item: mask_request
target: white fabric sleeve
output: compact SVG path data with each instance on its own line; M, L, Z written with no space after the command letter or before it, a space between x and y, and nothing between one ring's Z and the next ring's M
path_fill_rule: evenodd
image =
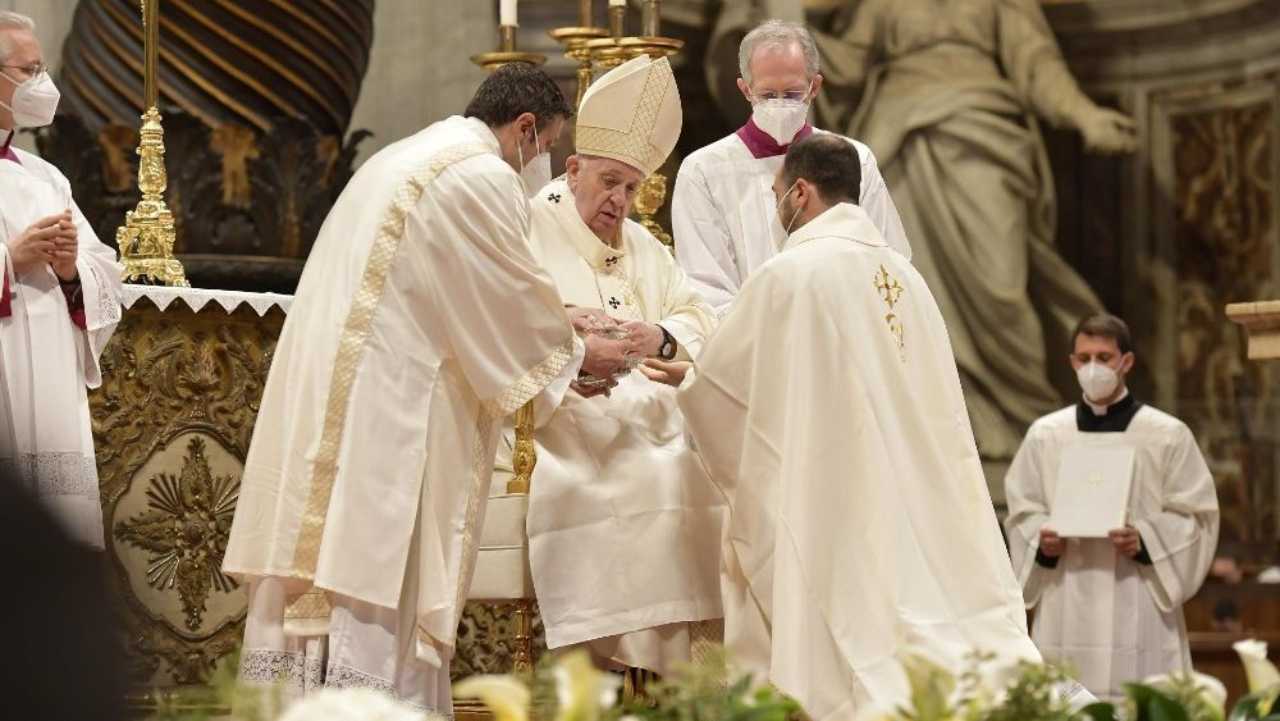
M1135 519L1134 525L1138 530L1152 563L1150 573L1144 573L1156 604L1163 611L1168 612L1178 608L1198 590L1208 572L1216 550L1219 525L1219 510L1213 478L1190 430L1184 425L1179 425L1177 441L1171 445L1162 476L1162 510L1150 518Z
M859 204L868 215L891 247L908 260L912 259L912 250L897 209L890 195L873 153L868 149L860 155L862 175Z
M117 261L117 253L113 248L102 243L72 197L69 182L59 174L57 179L77 230L78 244L77 270L80 281L86 321L82 347L85 382L88 388L98 388L101 384L100 357L122 316L121 296L123 267Z
M718 315L722 315L731 303L743 281L735 263L732 237L722 215L713 198L702 170L697 164L685 162L677 174L672 199L672 227L677 261L687 274L696 290Z
M1005 523L1009 553L1014 573L1023 590L1023 596L1027 609L1037 605L1047 581L1055 574L1062 572L1061 568L1049 569L1036 564L1036 557L1039 546L1039 532L1049 519L1049 510L1045 492L1041 452L1041 431L1033 425L1016 454L1005 477L1005 488L1009 514Z

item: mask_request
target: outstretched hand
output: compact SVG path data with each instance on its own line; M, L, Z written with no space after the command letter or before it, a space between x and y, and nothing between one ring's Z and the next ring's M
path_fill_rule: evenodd
M1083 136L1086 147L1090 152L1107 155L1132 153L1137 149L1136 128L1132 118L1114 110L1095 106L1085 113L1079 122L1079 129Z

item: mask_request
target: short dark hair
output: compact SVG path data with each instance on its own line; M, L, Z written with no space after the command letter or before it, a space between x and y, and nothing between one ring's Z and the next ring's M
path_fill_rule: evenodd
M544 128L556 118L569 118L573 116L573 111L560 88L546 72L525 63L515 62L500 66L484 80L465 109L464 116L479 119L494 128L508 124L525 112L536 115L536 128Z
M1081 320L1077 325L1071 339L1072 349L1080 335L1111 339L1115 341L1121 353L1128 353L1132 351L1132 347L1130 330L1125 321L1114 315L1107 313L1097 313Z
M792 144L786 155L783 168L783 178L788 187L801 178L813 184L824 202L831 204L846 202L857 204L861 187L861 162L854 145L841 136L824 133L814 133L808 137Z

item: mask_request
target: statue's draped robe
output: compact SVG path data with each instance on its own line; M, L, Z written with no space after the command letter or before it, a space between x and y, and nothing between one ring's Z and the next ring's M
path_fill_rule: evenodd
M1023 588L1027 607L1036 609L1032 636L1047 659L1065 662L1078 671L1077 679L1098 696L1114 699L1124 698L1123 684L1155 674L1189 672L1192 664L1181 606L1200 588L1215 554L1219 523L1218 503L1213 479L1190 430L1180 420L1149 406L1140 407L1124 429L1102 432L1080 430L1077 414L1093 412L1086 407L1072 406L1043 417L1032 426L1007 475L1006 488L1010 514L1006 522L1010 554ZM1040 530L1049 523L1063 453L1069 448L1088 445L1125 446L1135 450L1134 472L1127 515L1128 522L1138 530L1150 564L1119 556L1108 538L1067 539L1066 549L1053 568L1036 560Z
M100 242L73 200L68 180L54 167L36 156L15 149L9 159L0 159L0 285L9 297L0 299L0 467L28 487L61 522L73 538L96 549L104 547L103 526L87 393L101 384L100 356L121 316L121 270L113 250ZM17 275L7 244L36 221L70 209L78 234L78 289L64 290L48 264Z
M501 420L541 393L558 402L581 363L582 343L576 340L554 285L528 252L528 202L519 176L500 158L497 138L481 121L454 116L384 149L364 164L339 198L318 237L278 344L249 451L223 570L252 583L242 673L256 681L304 671L309 677L292 681L380 686L420 705L449 713L448 664L474 564ZM329 643L326 674L311 674L317 641Z
M1092 290L1054 251L1055 207L1051 175L1036 116L1062 127L1087 101L1068 72L1037 0L864 0L834 37L818 35L825 78L817 116L828 127L845 129L873 149L913 246L914 262L934 292L951 335L982 457L1008 462L1029 424L1062 404L1046 365L1047 345L1056 359L1069 350L1058 339L1068 336L1078 319L1102 307Z
M721 618L717 562L724 505L688 445L674 387L651 381L637 370L624 377L610 395L586 399L571 393L537 433L537 464L532 478L528 524L531 569L549 648L587 642L599 657L665 674L691 657L690 623ZM566 182L554 181L531 200L533 255L553 278L564 303L600 309L621 320L659 323L677 340L681 361L696 355L713 328L713 314L664 246L637 222L625 220L617 248L602 242L582 220ZM510 471L510 431L506 450L500 448L498 466L504 476Z
M922 277L902 255L889 249L866 214L854 205L841 203L792 234L784 251L751 277L703 351L678 398L696 448L729 506L722 580L726 646L731 657L797 699L814 721L851 718L874 707L886 712L906 700L906 685L897 656L910 648L957 665L973 647L1010 657L1039 659L1027 633L1021 595L1010 566L976 450L944 322Z

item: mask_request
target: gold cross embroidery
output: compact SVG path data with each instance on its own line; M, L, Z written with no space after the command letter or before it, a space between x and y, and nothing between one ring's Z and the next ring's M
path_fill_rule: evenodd
M888 271L881 264L879 271L875 277L874 282L876 288L890 309L893 309L903 292L903 288L896 279L889 275Z
M873 280L875 287L890 311L885 317L886 324L898 347L901 360L905 361L905 330L902 322L896 314L892 312L904 291L900 283L890 275L885 267L881 265Z

